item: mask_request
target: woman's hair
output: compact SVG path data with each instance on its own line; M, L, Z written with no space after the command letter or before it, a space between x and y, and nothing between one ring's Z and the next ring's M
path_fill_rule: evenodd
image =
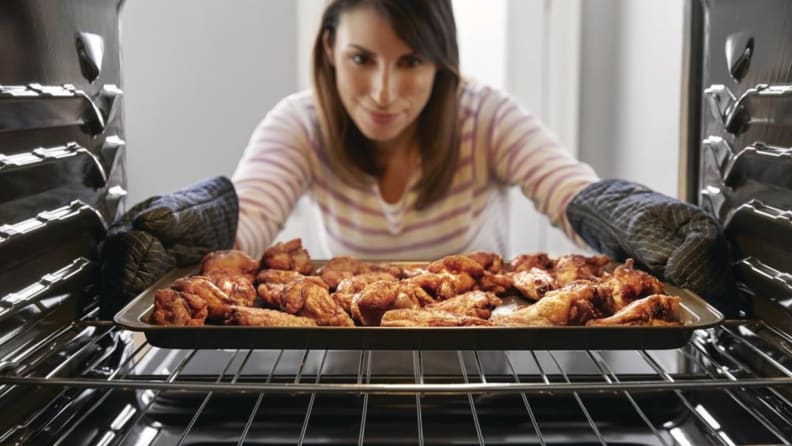
M422 209L443 197L451 184L459 156L458 97L460 79L457 40L451 0L331 0L325 10L313 49L313 76L314 90L323 143L332 167L338 175L353 185L362 187L369 184L370 176L379 177L384 173L384 167L376 156L372 142L365 137L350 118L341 101L336 85L335 69L327 57L324 45L325 37L330 45L334 45L340 17L344 12L363 5L371 6L389 20L397 35L424 59L435 64L437 69L430 98L417 120L417 132L422 165L422 177L416 186L418 193L416 208Z

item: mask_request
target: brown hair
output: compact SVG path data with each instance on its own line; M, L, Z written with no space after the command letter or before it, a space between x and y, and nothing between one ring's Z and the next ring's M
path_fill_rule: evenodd
M416 186L418 193L416 208L422 209L443 197L451 184L459 156L458 93L460 81L458 48L451 0L332 0L325 9L313 49L313 85L323 142L331 165L340 177L357 186L367 186L368 176L380 177L385 169L378 161L371 142L360 131L345 110L336 87L336 73L324 50L325 34L331 46L335 44L336 31L341 14L360 5L370 5L389 20L398 36L420 55L435 64L437 68L430 99L418 117L417 131L422 165L422 177Z

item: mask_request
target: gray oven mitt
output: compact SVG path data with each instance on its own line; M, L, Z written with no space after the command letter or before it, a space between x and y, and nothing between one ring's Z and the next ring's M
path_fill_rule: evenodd
M576 195L568 204L566 211L569 222L578 234L594 249L620 261L630 257L654 274L679 286L690 289L708 300L730 315L736 315L739 308L736 295L736 285L731 265L728 244L716 219L698 207L655 192L641 185L622 180L602 180L587 187Z
M100 284L101 288L100 315L103 319L111 318L121 307L148 287L168 271L177 266L186 266L198 263L203 256L212 251L232 248L235 238L238 219L238 202L234 186L228 178L219 176L198 183L168 195L152 197L132 207L109 228L107 237L100 246Z

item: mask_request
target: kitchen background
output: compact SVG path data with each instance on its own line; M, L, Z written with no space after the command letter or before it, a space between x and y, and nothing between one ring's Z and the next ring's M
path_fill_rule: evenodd
M621 0L455 0L463 74L511 92L527 108L539 114L574 154L592 165L602 177L618 177L637 181L666 194L676 197L682 63L683 0L625 1ZM121 32L129 186L128 207L151 195L168 193L207 176L232 173L255 125L280 98L309 85L309 54L324 0L235 0L231 3L217 0L127 0L122 11ZM512 253L546 251L554 255L580 249L566 241L515 189L510 225ZM279 238L301 237L309 250L317 243L311 209L301 202Z

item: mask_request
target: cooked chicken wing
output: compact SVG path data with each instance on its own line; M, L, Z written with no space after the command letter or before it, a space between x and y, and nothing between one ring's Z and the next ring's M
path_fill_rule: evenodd
M535 268L546 270L552 269L553 265L552 261L546 253L538 253L536 254L527 254L519 255L510 262L511 269L515 272L526 271Z
M605 267L611 260L605 255L588 257L580 255L566 255L556 258L553 262L553 271L560 286L564 286L576 280L596 280L603 275Z
M485 268L477 261L469 257L462 255L450 255L429 264L426 269L428 272L437 274L444 273L454 274L457 275L465 273L476 279L482 276Z
M504 271L504 262L503 257L495 253L482 251L476 251L464 254L464 256L471 258L482 266L484 270L494 274L500 273Z
M438 310L416 309L396 309L385 312L381 320L381 326L386 327L424 327L477 326L487 326L492 325L489 321L473 317L455 314L450 312Z
M268 309L233 306L229 310L225 320L225 325L258 326L272 326L295 327L314 327L318 325L314 320L310 318L292 315L281 311Z
M273 269L263 269L257 273L255 279L257 284L266 283L271 283L284 284L305 277L303 274L296 271Z
M611 293L614 299L617 310L627 305L635 299L653 294L664 294L664 286L657 278L645 272L633 269L633 259L627 259L624 265L616 267L612 275L608 274L600 281L600 287L602 291Z
M308 252L303 248L301 239L297 238L281 243L277 243L266 250L261 260L261 267L265 268L296 271L305 274L310 274L313 269L312 261Z
M339 256L330 260L320 268L318 273L325 282L329 285L331 290L335 290L343 279L361 274L378 272L387 273L397 278L401 277L402 271L400 267L387 263L378 263L365 261L346 256Z
M240 275L245 277L252 282L259 267L259 262L253 259L243 252L238 250L225 250L208 253L202 260L200 266L202 275L207 276L217 273L222 273L228 275Z
M248 275L232 275L221 272L213 272L206 276L221 290L232 300L243 306L252 306L256 297L256 290Z
M467 316L485 319L489 319L494 308L502 302L499 298L492 293L480 291L471 291L441 302L430 304L424 307L426 310L437 311L444 311L463 316Z
M559 287L557 281L551 272L536 267L526 270L522 270L511 273L514 288L516 289L525 297L535 300L541 299L548 292Z
M611 316L606 318L590 320L586 322L586 326L609 326L613 325L628 326L670 326L681 325L681 314L680 297L657 294L633 301L629 304Z
M372 326L379 325L382 316L387 310L402 308L419 308L434 301L422 288L415 284L407 282L377 281L365 287L361 292L354 295L351 305L352 316L363 325Z
M548 292L543 298L531 305L520 309L508 314L497 314L492 316L490 320L496 325L517 326L537 326L580 325L585 323L589 320L613 314L613 302L611 296L599 292L594 283L589 281L576 281L562 288Z
M316 321L318 325L343 326L354 326L354 322L338 303L331 297L327 289L307 277L284 285L281 301L281 308L288 313L311 318Z
M185 293L196 295L204 299L208 305L208 318L223 320L228 309L232 305L243 304L233 300L214 284L208 277L202 276L191 276L178 279L171 284L170 288Z
M428 272L401 281L404 283L414 284L420 287L435 299L440 300L449 299L463 293L473 290L477 284L476 280L467 273L454 274L446 273L428 273Z
M293 273L294 277L288 274L284 275L278 274L268 275L267 280L260 283L256 289L258 294L267 305L276 308L281 308L285 305L284 300L284 293L287 284L303 280L311 282L327 290L328 286L322 279L317 276L306 276L292 271L270 270L262 270L257 277L261 278L263 272L268 271L272 272Z
M399 279L388 273L381 273L375 272L373 273L365 273L343 279L338 285L332 296L347 313L351 315L351 305L354 295L360 292L369 285L380 280L392 282L397 282Z
M150 323L159 325L174 326L203 326L208 314L207 301L196 295L182 292L171 289L160 289L155 292L154 310L150 317Z

